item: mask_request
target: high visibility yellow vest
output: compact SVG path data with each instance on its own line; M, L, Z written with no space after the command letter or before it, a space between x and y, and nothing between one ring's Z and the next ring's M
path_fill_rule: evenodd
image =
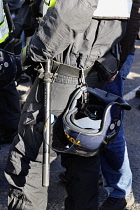
M4 1L0 0L0 43L4 42L9 35L9 29L7 21L3 8L3 2Z

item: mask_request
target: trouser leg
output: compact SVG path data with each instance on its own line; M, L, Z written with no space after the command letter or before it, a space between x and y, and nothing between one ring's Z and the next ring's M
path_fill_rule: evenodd
M21 142L19 141L15 138L11 149L9 155L5 171L5 174L6 178L10 185L8 197L8 210L36 210L40 209L42 210L46 210L47 206L47 188L43 187L42 186L42 166L41 159L42 161L42 156L40 153L37 158L37 159L33 161L29 157L29 150L25 150L28 154L26 157L23 153L23 149L21 148L22 153L21 151L20 153L19 147L22 146ZM16 148L17 146L18 144L18 149Z
M122 121L122 125L118 134L113 143L107 147L107 150L102 153L101 156L101 165L102 171L104 178L105 183L104 184L105 187L108 192L109 196L119 198L125 197L129 194L132 189L132 174L130 166L128 154L127 150L127 146L124 134L123 123ZM134 57L133 53L127 57L127 59L122 68L113 82L109 83L106 87L107 91L118 95L122 97L123 96L124 86L124 82L126 77L130 71L133 61Z
M98 155L93 157L84 157L73 155L63 154L62 157L62 164L66 169L66 185L67 197L65 201L65 210L97 210L98 208L98 184L99 164L99 159Z
M18 135L16 135L12 144L10 148L7 162L5 170L5 175L8 182L10 186L10 189L8 199L8 210L46 210L47 204L47 188L42 187L42 156L43 150L42 146L43 132L43 124L44 126L43 117L43 113L41 112L43 106L42 99L42 89L40 88L36 92L36 88L39 87L40 82L37 80L32 87L29 98L27 100L25 105L22 110L22 114L20 120L18 128Z
M106 151L104 151L101 155L101 165L102 171L104 178L104 185L110 197L122 198L127 196L131 191L132 185L132 173L130 167L129 161L126 144L125 139L123 133L123 126L122 126L119 133L117 137L113 143L107 147Z
M41 178L42 176L40 175L42 170L42 165L37 164L39 165L37 167L37 165L33 168L32 166L29 176L23 177L22 176L23 180L25 177L26 181L26 185L23 187L19 187L19 183L17 183L17 187L15 187L12 185L10 185L8 197L8 210L36 210L40 209L42 210L46 210L47 206L47 191L48 189L41 186Z

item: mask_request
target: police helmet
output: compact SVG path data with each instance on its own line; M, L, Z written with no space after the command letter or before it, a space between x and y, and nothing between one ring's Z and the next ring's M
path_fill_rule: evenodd
M16 62L14 56L14 54L1 49L0 50L0 88L3 88L7 86L12 83L15 79L17 73L17 69Z
M62 116L62 120L64 135L54 135L52 146L52 149L58 152L74 154L82 156L91 156L95 155L104 148L112 142L118 133L121 125L123 109L130 110L131 108L127 102L122 98L118 96L97 88L93 88L82 86L75 91L71 97L64 112ZM58 123L60 124L60 120Z

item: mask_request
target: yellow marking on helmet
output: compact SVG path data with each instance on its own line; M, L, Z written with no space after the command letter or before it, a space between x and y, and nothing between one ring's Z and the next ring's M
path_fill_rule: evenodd
M56 4L56 0L51 0L48 2L47 2L44 0L44 2L48 7L52 7Z
M50 0L49 6L47 7L52 7L56 4L56 0Z
M65 131L65 134L68 140L74 144L79 145L77 146L81 146L80 143L80 141L76 141L73 137L70 137Z

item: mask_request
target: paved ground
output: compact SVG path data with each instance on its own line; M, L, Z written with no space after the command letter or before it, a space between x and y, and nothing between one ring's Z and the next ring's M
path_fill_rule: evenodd
M136 98L130 97L129 93L128 101L132 107L132 110L125 113L125 121L124 125L125 129L125 134L127 141L130 160L131 167L133 174L133 187L135 199L135 204L128 210L140 210L140 169L139 165L140 161L140 111L138 107L140 103L140 98ZM65 170L60 166L60 160L61 159L57 158L52 161L51 166L51 177L49 191L49 201L47 210L60 210L64 209L64 207L63 202L66 195L65 188L65 187L59 179L58 175L61 171ZM7 210L7 199L8 185L5 179L4 174L4 169L10 145L6 144L8 145L3 145L1 146L0 155L0 210ZM140 57L140 53L139 49L136 53L136 56L131 75L130 76L126 81L125 90L125 94L129 92L133 93L134 95L134 91L132 91L140 85L140 74L139 70L140 62L139 55ZM102 187L100 187L100 193L99 198L100 204L106 197L106 193ZM18 86L19 90L23 90L27 91L29 87L29 84L24 87L25 86Z

